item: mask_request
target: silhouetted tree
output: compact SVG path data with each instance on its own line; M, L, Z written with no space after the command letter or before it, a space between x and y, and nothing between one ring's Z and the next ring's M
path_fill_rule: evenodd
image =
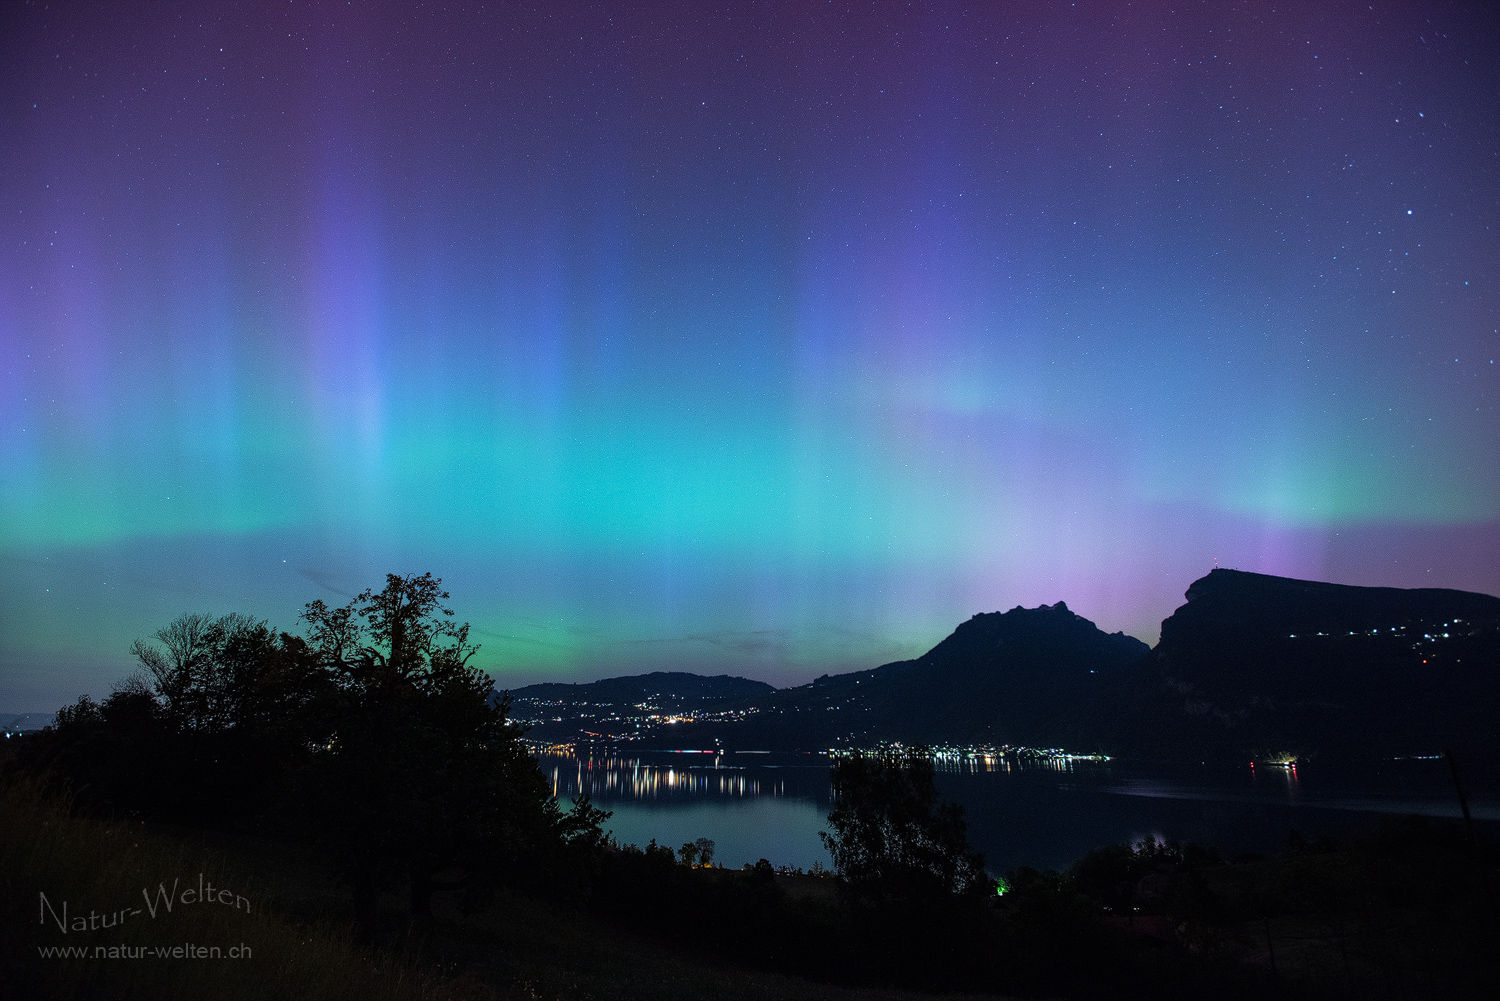
M300 767L326 725L331 689L301 638L275 633L265 624L240 615L189 614L177 618L148 641L139 640L131 647L145 671L128 679L100 704L85 697L60 712L57 723L44 739L35 742L33 767L69 784L85 803L188 820L244 821L261 816L286 799L290 775Z
M872 754L856 753L838 758L831 773L835 803L827 819L833 831L820 834L835 862L841 895L855 940L860 942L871 968L906 984L956 987L974 983L987 964L989 904L995 883L985 874L982 857L969 848L961 807L939 802L934 784L933 764L925 749L903 749Z
M845 886L869 902L891 903L956 895L985 895L993 890L993 882L984 871L982 856L970 850L961 806L938 803L930 757L922 749L906 749L876 754L855 753L838 758L831 773L836 804L827 819L834 831L819 833Z
M272 815L330 842L339 875L352 889L359 923L370 929L380 888L405 875L414 914L428 914L435 876L452 869L446 885L476 899L508 872L575 888L587 881L608 838L600 825L610 815L582 799L562 813L509 716L509 697L497 697L490 678L469 663L476 651L467 624L456 624L438 578L391 574L380 592L368 590L338 609L316 600L304 609L309 639L278 632L244 615L185 614L131 648L144 669L100 704L86 697L59 712L57 724L25 746L26 768L56 777L103 806L199 821L242 822Z
M216 618L201 614L183 615L155 634L155 643L137 640L132 649L149 675L174 769L181 771L179 799L189 814L250 818L284 805L292 774L304 767L312 747L326 740L334 707L333 688L305 641L241 614L233 613Z
M132 678L117 687L101 704L84 695L75 704L59 709L54 724L23 745L22 766L61 785L69 786L80 804L127 812L155 811L173 800L172 792L180 787L181 762L169 754L169 731L161 717L160 705L139 678Z
M369 927L380 888L404 873L409 883L411 911L419 916L429 913L435 875L456 868L468 879L497 878L500 869L571 839L586 843L597 836L588 825L601 812L588 807L565 816L559 811L533 758L520 742L522 731L508 720L509 698L496 698L490 678L468 663L478 648L468 641L469 625L453 623L441 582L430 575L390 575L382 592L366 591L345 607L331 609L317 600L304 610L314 651L338 688L340 703L332 735L311 761L310 801L323 833L336 844L342 877L353 891L359 921Z
M231 637L266 625L234 613L216 619L206 614L194 613L181 616L155 633L155 643L137 639L130 650L152 676L156 694L169 721L182 728L200 730L219 730L233 724L231 707L238 685L222 655Z

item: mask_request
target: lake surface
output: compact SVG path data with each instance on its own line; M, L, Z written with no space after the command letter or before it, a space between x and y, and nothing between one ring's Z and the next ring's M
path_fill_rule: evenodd
M937 786L941 797L964 805L972 845L984 853L989 870L998 873L1022 865L1062 869L1095 846L1152 837L1198 841L1229 853L1278 850L1294 829L1307 837L1371 831L1382 816L1413 814L1456 819L1461 813L1445 761L1414 759L1384 762L1365 768L1243 766L1231 768L1147 766L1064 760L958 759L938 762ZM703 836L715 840L717 860L732 868L765 857L774 864L806 867L831 861L818 836L831 806L830 760L824 755L728 754L643 752L634 754L539 754L538 761L562 802L583 793L614 814L606 825L621 843L657 842L674 848ZM1464 778L1474 819L1491 830L1500 825L1500 786L1494 773L1465 768Z

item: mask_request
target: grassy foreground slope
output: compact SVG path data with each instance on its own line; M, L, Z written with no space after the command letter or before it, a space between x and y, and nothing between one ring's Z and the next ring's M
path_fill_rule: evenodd
M450 996L433 990L437 983L408 963L354 946L344 926L308 912L294 879L265 872L203 846L162 837L139 822L106 822L79 816L23 784L7 784L0 793L0 927L4 927L0 969L14 996L80 997L355 998L386 999ZM216 890L214 901L196 901L200 873ZM187 958L190 950L220 950L215 958ZM173 947L183 947L182 959L171 955ZM227 888L229 904L219 902Z
M895 990L845 988L695 960L690 949L671 950L561 905L503 895L480 914L415 923L399 917L400 901L392 897L385 934L374 946L354 941L345 891L331 883L306 849L292 844L81 816L24 783L0 783L0 982L7 997L87 998L358 999L696 999L835 999L839 1001L911 1001L924 996ZM200 874L204 890L213 885L215 900L197 900ZM68 931L59 930L65 901Z

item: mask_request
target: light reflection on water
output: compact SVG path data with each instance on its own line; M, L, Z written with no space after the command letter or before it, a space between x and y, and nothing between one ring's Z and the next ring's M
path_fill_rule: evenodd
M971 844L985 854L993 873L1022 865L1061 869L1099 845L1137 840L1146 835L1197 841L1230 852L1279 850L1293 828L1307 835L1369 831L1382 815L1405 814L1456 818L1458 806L1442 762L1396 763L1358 770L1247 764L1231 768L1144 766L1076 759L943 754L934 760L939 794L964 806ZM829 755L678 754L667 752L588 754L539 753L538 762L561 803L583 794L614 814L608 825L622 843L677 845L704 836L718 841L721 861L728 866L765 857L774 863L806 867L830 861L818 837L832 804ZM1469 803L1476 822L1500 822L1500 801L1492 782L1475 778Z
M600 758L545 755L539 757L544 773L550 777L553 795L566 800L583 794L596 801L621 799L652 799L675 796L743 797L787 796L785 779L748 773L748 768L726 764L722 756L713 757L712 763L696 766L662 766L645 762L637 758L609 757Z
M1109 762L1088 758L1068 756L1025 757L995 754L938 754L933 757L935 772L939 774L973 774L1000 773L1009 774L1023 771L1065 774L1085 771L1091 774L1108 774Z
M555 795L563 804L582 794L613 814L605 824L619 843L645 845L649 840L671 847L706 836L716 842L718 862L733 867L765 857L776 864L809 868L815 863L832 864L819 838L831 800L829 760L823 755L805 755L747 756L650 752L636 755L540 753L536 758Z
M715 798L770 797L810 798L821 804L832 800L829 773L834 760L830 754L758 755L749 761L739 755L671 752L646 752L636 755L542 752L536 756L555 796L564 801L584 794L596 802L704 797ZM934 770L939 776L1038 773L1061 775L1080 773L1107 778L1111 773L1108 764L1081 759L1053 758L1019 758L1000 755L935 755Z

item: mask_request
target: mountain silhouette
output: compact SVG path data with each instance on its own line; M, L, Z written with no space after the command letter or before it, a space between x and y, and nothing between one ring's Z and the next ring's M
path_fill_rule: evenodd
M1163 622L1160 641L1149 656L1115 679L1080 718L1070 737L1096 742L1121 754L1164 757L1287 754L1367 758L1438 753L1444 746L1495 750L1500 716L1500 598L1458 590L1357 587L1217 569L1188 587L1185 603Z
M862 746L881 741L935 744L971 743L1052 746L1084 703L1120 672L1149 653L1147 645L1122 633L1107 634L1062 603L975 615L923 656L859 672L821 677L808 685L779 690L769 699L755 701L755 712L730 721L684 725L650 738L650 743L784 750L815 750L838 746Z
M578 685L538 684L515 691L516 716L531 721L534 736L549 740L620 740L640 749L812 751L888 743L1048 747L1137 758L1196 759L1320 755L1359 759L1436 754L1447 746L1488 755L1500 750L1500 598L1456 590L1355 587L1219 569L1191 584L1181 607L1165 620L1155 649L1122 633L1107 634L1062 603L975 615L922 656L864 671L821 677L807 685L783 689L740 678L657 673Z

